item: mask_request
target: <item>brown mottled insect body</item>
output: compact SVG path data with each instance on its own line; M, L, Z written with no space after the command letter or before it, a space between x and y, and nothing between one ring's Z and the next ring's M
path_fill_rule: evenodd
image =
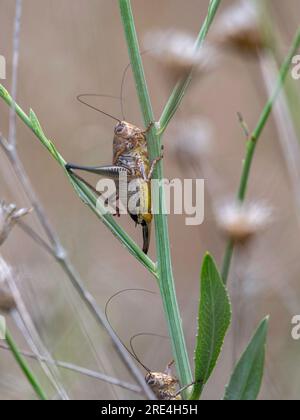
M150 387L159 400L181 400L180 394L178 391L179 381L174 377L170 374L170 364L167 368L166 373L158 372L149 372L145 378L146 382Z
M138 191L140 204L139 208L143 210L135 212L128 210L131 217L137 225L141 225L143 230L143 251L147 254L149 249L152 217L151 208L151 187L150 183L154 168L156 164L161 158L161 156L150 164L147 147L147 143L146 134L148 129L144 131L137 127L125 121L119 121L114 130L113 151L113 161L111 166L88 167L69 164L65 167L69 170L81 170L89 172L112 179L116 181L124 170L127 176L128 182L135 180L136 191L128 192L129 198ZM119 186L116 182L117 192L119 193Z
M135 214L129 211L129 214L136 224L141 225L143 230L143 251L147 254L150 246L151 224L152 220L151 207L151 188L150 184L152 171L151 170L148 154L146 134L148 130L144 131L128 122L122 121L115 128L115 134L113 144L113 164L120 167L128 169L128 178L137 180L135 185L139 192L139 197L143 202L141 206L143 212Z

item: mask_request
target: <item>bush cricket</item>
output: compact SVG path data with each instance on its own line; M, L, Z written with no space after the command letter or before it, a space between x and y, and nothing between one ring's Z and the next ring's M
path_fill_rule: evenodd
M150 163L147 147L147 140L146 135L154 124L150 124L146 130L143 130L134 125L119 119L85 102L80 98L83 96L92 96L90 95L79 95L78 100L89 107L117 121L114 131L113 150L113 156L112 165L90 167L72 164L67 164L65 168L69 171L77 170L84 171L114 180L116 184L120 174L126 172L128 181L135 179L141 203L143 203L141 212L132 213L129 209L129 214L136 224L142 226L143 236L143 251L146 255L149 250L151 231L151 223L153 217L151 211L151 181L156 164L162 159L162 155ZM118 192L119 185L116 186Z

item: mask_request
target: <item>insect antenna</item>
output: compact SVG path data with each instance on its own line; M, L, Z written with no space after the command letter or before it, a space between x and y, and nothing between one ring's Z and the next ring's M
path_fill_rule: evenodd
M144 336L156 337L160 338L169 339L169 337L164 335L160 335L155 333L149 333L141 332L143 333L139 333L132 336L130 340L130 347L131 351L135 357L136 360L139 359L135 350L133 346L133 342L138 338Z
M104 115L109 117L120 123L122 121L121 120L108 113L107 113L100 109L86 102L81 98L86 97L100 97L113 99L120 100L120 104L122 117L124 121L126 120L125 116L124 107L124 100L123 96L124 92L124 87L126 79L127 73L131 66L131 62L124 68L122 79L120 93L120 97L112 96L113 95L97 94L93 94L87 93L81 94L76 97L79 102L92 109L103 114ZM149 52L149 50L141 52L141 56Z
M118 337L123 346L134 359L149 373L151 373L151 370L143 364L136 354L134 350L132 348L132 340L131 338L130 345L130 350L121 339L113 327L109 319L108 312L109 306L111 303L113 299L122 294L127 292L138 291L144 292L155 295L155 292L150 291L145 289L125 289L116 293L110 297L106 303L105 308L105 316L107 321L114 332Z
M124 121L126 121L124 109L124 89L126 78L128 71L131 67L131 63L128 63L123 72L122 80L121 85L120 93L121 105L121 113ZM142 52L141 53L140 55L142 56L150 52L152 50L146 50Z
M114 120L120 123L121 121L121 120L108 113L107 113L100 109L90 104L82 99L84 97L102 97L106 98L117 99L119 100L120 98L109 95L97 94L93 94L87 93L85 94L81 94L76 97L79 102L92 109L104 115L109 117Z
M125 117L124 106L123 96L124 92L124 87L127 74L128 71L131 66L131 63L129 63L124 70L122 78L120 93L121 105L121 112L124 122L126 119Z

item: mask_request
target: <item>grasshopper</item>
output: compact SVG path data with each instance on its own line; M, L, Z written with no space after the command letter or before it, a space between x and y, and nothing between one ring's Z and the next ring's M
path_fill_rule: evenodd
M156 164L162 159L162 155L154 160L150 163L147 146L147 134L153 126L152 122L147 129L143 130L134 125L116 118L111 115L100 110L81 100L79 95L78 100L93 109L117 121L114 131L112 165L90 167L77 165L68 163L65 168L69 171L77 170L84 171L114 180L116 184L117 192L119 187L117 181L122 173L126 172L128 182L135 180L138 188L138 193L142 204L142 211L134 213L129 211L131 217L137 225L141 225L143 234L143 251L146 255L149 251L151 231L151 224L153 216L151 212L151 181Z

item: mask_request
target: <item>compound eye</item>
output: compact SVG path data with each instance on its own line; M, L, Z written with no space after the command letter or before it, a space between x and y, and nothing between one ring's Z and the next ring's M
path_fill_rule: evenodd
M118 124L120 125L117 125L115 129L115 133L120 135L121 134L122 134L124 130L124 125L122 124Z
M155 385L156 381L154 377L153 376L149 374L150 375L147 375L146 379L146 383L150 386L151 386Z

